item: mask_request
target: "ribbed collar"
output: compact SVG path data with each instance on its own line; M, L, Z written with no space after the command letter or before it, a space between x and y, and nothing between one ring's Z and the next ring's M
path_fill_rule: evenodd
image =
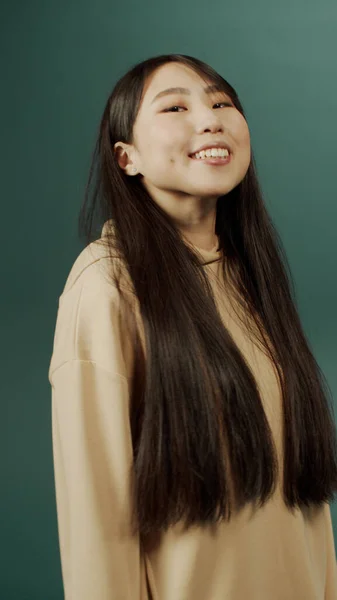
M218 250L218 243L210 250L206 250L194 245L193 246L198 252L200 255L202 264L206 265L220 260L221 258L221 251ZM101 237L104 237L112 223L111 219L104 223L102 230Z
M218 247L218 242L212 249L208 251L197 246L193 247L198 251L202 258L202 264L206 265L220 260L221 258L221 251L217 249Z

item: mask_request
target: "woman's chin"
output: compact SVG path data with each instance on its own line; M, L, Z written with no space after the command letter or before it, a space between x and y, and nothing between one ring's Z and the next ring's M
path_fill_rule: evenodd
M235 186L231 186L214 186L210 187L200 186L199 188L195 188L192 193L191 195L194 195L207 198L217 198L224 195L228 194Z

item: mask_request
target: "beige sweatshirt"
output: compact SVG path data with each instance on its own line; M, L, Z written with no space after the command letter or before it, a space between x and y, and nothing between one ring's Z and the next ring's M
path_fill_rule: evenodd
M195 527L185 533L176 525L149 547L140 546L138 538L131 535L129 525L131 507L129 474L132 461L132 444L129 420L129 393L133 363L132 346L125 318L120 319L120 295L105 275L109 266L107 251L95 241L81 252L72 266L59 302L49 378L52 388L52 433L59 540L65 600L337 600L337 570L330 510L328 503L317 511L288 511L281 497L281 483L266 506L254 513L248 506L229 523L223 522L214 529ZM281 404L280 390L273 366L264 353L249 339L227 300L221 284L221 257L215 250L208 252L199 249L204 266L216 292L222 318L254 373L274 436L278 454L282 465Z

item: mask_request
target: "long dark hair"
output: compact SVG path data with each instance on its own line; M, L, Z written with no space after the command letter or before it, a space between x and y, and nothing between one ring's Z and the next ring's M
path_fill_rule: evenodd
M113 148L117 141L132 143L134 125L147 77L164 63L177 62L189 66L206 81L218 84L230 97L243 116L244 111L234 88L209 66L197 59L183 55L162 55L138 64L119 80L107 101L101 121L84 200L79 219L79 231L87 245L96 239L95 218L101 224L110 219L115 233L107 238L112 257L121 257L133 287L143 323L146 349L142 379L138 376L136 388L132 390L131 426L134 456L133 466L134 498L133 527L142 536L161 531L183 519L187 527L193 524L213 524L222 518L229 520L235 507L230 494L230 472L235 486L236 507L252 501L262 507L275 490L278 468L274 443L255 380L245 360L221 320L208 279L195 252L185 243L173 222L151 197L142 184L141 176L128 177L119 166ZM337 487L336 435L330 389L309 347L295 306L293 281L281 241L264 205L252 153L251 163L242 182L217 202L216 232L223 255L223 276L232 286L242 307L257 325L265 350L277 370L283 398L283 421L284 465L283 496L288 509L331 501Z

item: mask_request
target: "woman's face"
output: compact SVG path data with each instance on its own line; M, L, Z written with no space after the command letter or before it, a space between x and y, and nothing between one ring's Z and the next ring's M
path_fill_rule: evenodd
M179 63L167 63L155 71L146 82L140 107L133 129L133 144L127 145L129 164L126 169L127 174L132 174L132 166L137 167L137 173L142 175L142 182L155 200L168 195L177 198L189 196L202 197L217 197L227 194L242 181L250 164L251 156L249 129L246 120L234 106L229 96L223 91L205 92L206 84L200 76L191 69ZM222 143L230 147L230 160L228 164L210 164L201 158L192 158L190 155L206 144L211 148L214 143ZM164 92L171 88L181 88L175 91Z

